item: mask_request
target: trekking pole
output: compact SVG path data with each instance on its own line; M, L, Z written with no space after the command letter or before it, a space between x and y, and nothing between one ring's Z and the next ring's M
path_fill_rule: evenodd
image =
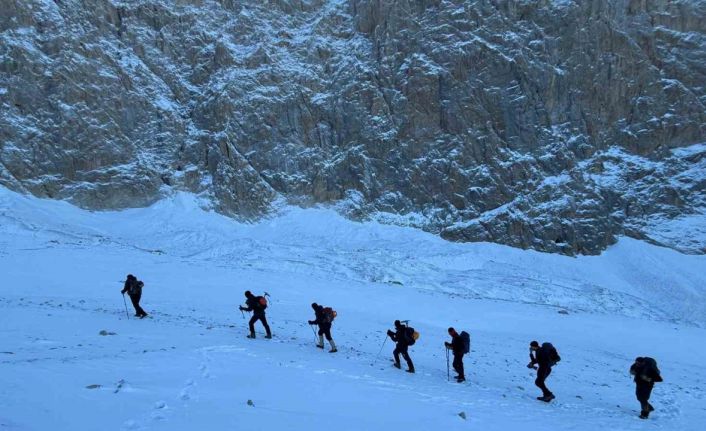
M387 334L386 334L383 342L379 351L374 360L373 365L376 364L383 349L387 339Z
M242 319L245 319L243 310L242 309L240 310L241 312Z
M318 345L318 340L316 332L314 328L314 325L310 325L310 329L311 328L315 338L315 341Z
M271 309L271 295L267 292L265 290L264 295L265 297L269 298L268 302Z
M125 298L124 293L122 295L124 302L126 314L128 321L129 319L129 315L126 302Z
M447 368L447 381L450 381L450 377L449 360L449 349L445 347L446 352Z

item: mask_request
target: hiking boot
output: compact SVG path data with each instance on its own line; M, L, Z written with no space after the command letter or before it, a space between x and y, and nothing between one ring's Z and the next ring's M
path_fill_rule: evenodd
M408 373L413 373L411 374L415 373L415 372L414 368L411 368L405 371Z
M148 315L149 314L145 313L140 316L138 317L141 319L148 316Z
M268 339L272 339L272 335L270 334L267 335L263 338Z
M650 412L651 412L655 410L653 406L650 404L648 404L649 413Z
M255 339L256 337L255 333L250 333L251 334L247 335L247 338L251 339Z
M399 363L394 363L393 366L398 369L401 369L401 367Z
M644 419L648 419L649 415L649 411L642 411L640 415L639 414L639 418Z
M550 395L539 397L536 398L539 400L544 402L548 402L547 403L554 399L556 397L552 394L548 394Z
M316 347L320 349L324 349L324 345L317 344Z
M331 348L333 349L329 350L329 353L336 353L338 350L335 348Z
M465 377L459 377L455 379L457 380L456 381L459 383L465 382L466 378L465 380Z

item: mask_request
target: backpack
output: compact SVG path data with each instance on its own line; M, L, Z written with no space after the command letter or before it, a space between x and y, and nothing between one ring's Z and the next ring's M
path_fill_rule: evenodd
M404 331L405 340L406 340L408 345L410 346L415 344L416 340L419 338L420 334L411 327L406 327Z
M268 303L266 298L262 296L259 296L256 298L257 302L257 303L262 310L265 310L267 307Z
M330 307L326 307L323 309L323 313L324 321L327 323L332 323L337 316L337 312Z
M643 369L643 373L647 376L653 378L654 382L662 382L661 374L655 359L648 357L643 357L643 361L645 364Z
M548 355L550 367L556 365L561 359L555 347L550 343L547 342L542 344L542 349L549 354Z
M130 287L129 288L128 293L132 295L137 295L142 293L142 288L144 287L144 283L141 281L135 280L135 282L131 283Z
M464 352L464 354L468 354L470 351L470 336L466 331L462 331L460 335L461 338L463 342Z

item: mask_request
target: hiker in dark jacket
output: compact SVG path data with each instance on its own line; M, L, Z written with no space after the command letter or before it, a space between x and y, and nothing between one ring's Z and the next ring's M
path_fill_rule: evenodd
M650 411L654 411L654 407L648 402L655 382L661 382L663 381L654 359L647 357L637 357L630 369L630 374L634 376L634 380L636 384L636 396L641 405L641 412L639 417L643 419L648 419Z
M318 333L319 341L316 347L323 349L324 347L324 335L331 346L330 353L335 353L337 350L335 343L332 338L331 332L332 322L328 316L327 317L324 311L324 307L316 303L312 303L311 306L315 313L315 320L308 321L309 325L317 324L319 328Z
M143 282L138 280L134 275L128 274L125 282L124 287L121 291L123 295L127 292L131 300L133 306L135 310L135 316L141 318L147 317L147 314L141 307L139 303L141 299L142 292Z
M464 382L465 378L463 360L463 356L465 353L465 344L462 338L453 327L448 328L448 332L452 339L451 343L445 342L446 349L451 349L453 354L453 368L458 374L455 378L459 383Z
M268 339L272 338L271 331L266 318L265 311L266 305L262 305L265 301L263 296L254 296L250 291L245 291L246 303L246 307L239 306L239 310L243 311L252 312L253 314L249 322L249 327L250 333L246 338L256 338L255 334L254 323L259 320L261 321L266 331L266 336L264 337Z
M401 354L406 361L408 368L407 372L411 373L415 372L414 366L408 352L409 343L405 332L408 328L400 323L399 319L394 322L395 329L395 333L388 329L387 334L395 343L396 341L396 347L393 352L395 362L394 366L399 369L401 368L399 355Z
M537 372L537 377L534 384L541 389L544 395L536 398L539 400L549 402L556 397L554 395L546 386L545 381L551 372L551 368L554 364L553 351L553 347L548 343L544 343L541 347L537 341L532 341L530 344L530 363L528 364L528 368L535 368L535 365L538 365Z

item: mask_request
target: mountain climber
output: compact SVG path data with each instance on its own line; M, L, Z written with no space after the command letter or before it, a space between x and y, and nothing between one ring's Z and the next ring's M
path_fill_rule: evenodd
M554 346L550 343L544 343L541 345L536 341L530 342L530 363L526 366L529 368L535 368L535 365L538 365L537 372L537 377L534 384L541 389L543 393L542 397L537 397L537 399L545 402L549 402L555 398L554 394L545 386L545 381L550 374L552 366L559 362L560 358Z
M139 303L141 299L142 291L143 286L144 288L144 283L140 281L132 274L128 274L125 282L124 287L121 291L123 295L127 292L131 300L133 306L135 310L135 317L143 318L147 316L147 314L142 308Z
M452 341L444 343L447 349L451 349L453 354L453 368L459 374L454 378L460 383L465 381L463 357L467 350L466 342L456 331L453 327L448 328L448 334L452 337Z
M254 323L259 320L261 321L266 331L266 336L264 337L271 340L272 337L270 328L266 319L265 310L267 307L267 300L262 296L255 296L249 291L245 291L246 303L246 307L239 306L240 311L254 312L249 322L249 326L250 334L246 337L252 339L256 338L254 327Z
M663 380L661 376L655 360L648 357L637 357L634 363L630 368L630 374L634 376L634 380L636 384L636 396L641 405L641 412L639 417L643 419L648 419L650 411L654 411L654 407L648 402L655 382L662 382Z
M319 328L318 333L319 341L316 347L323 349L324 347L324 335L330 344L331 348L328 352L333 353L337 352L336 345L332 338L331 331L332 323L336 313L329 307L324 307L316 303L312 303L311 306L315 313L315 320L308 321L309 325L317 324Z
M414 340L409 333L411 328L402 324L399 320L395 320L394 324L395 328L395 333L388 329L387 334L395 343L396 341L396 346L393 352L394 358L394 366L399 369L401 369L399 356L402 355L408 366L407 372L411 373L415 372L414 366L408 352L408 347L412 344L414 344Z

